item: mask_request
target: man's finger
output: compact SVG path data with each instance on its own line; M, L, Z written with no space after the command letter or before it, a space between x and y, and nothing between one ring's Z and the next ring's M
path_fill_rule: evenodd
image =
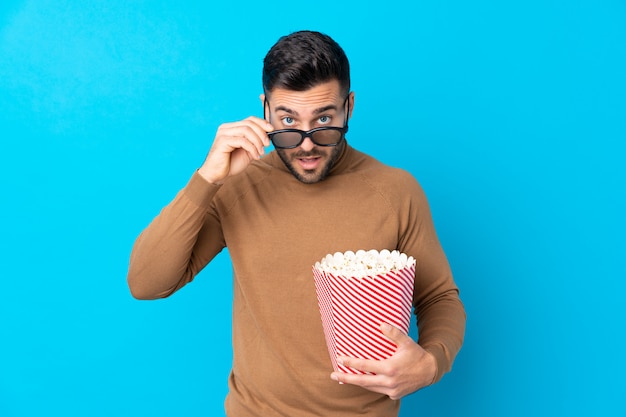
M398 347L408 342L414 342L411 338L396 327L388 324L384 323L380 326L381 332L382 330L383 335L396 344Z
M228 142L233 148L240 147L244 147L240 139L244 139L256 148L259 154L263 154L265 143L269 140L267 137L267 132L250 122L251 123L242 123L228 127L221 127L218 136L222 140L229 138Z
M358 370L363 372L372 373L376 374L382 372L381 366L381 362L377 360L370 360L354 358L346 357L337 357L337 363L340 365Z
M340 372L332 372L331 375L331 379L341 383L356 385L370 389L373 387L379 387L381 384L381 380L383 377L377 375L359 374L352 374Z
M269 146L270 142L269 138L267 134L275 129L273 125L265 120L252 116L250 116L242 122L248 123L251 128L255 130L255 131L261 139L264 146Z

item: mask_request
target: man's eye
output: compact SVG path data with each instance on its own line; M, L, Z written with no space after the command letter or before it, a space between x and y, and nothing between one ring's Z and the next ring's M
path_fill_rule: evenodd
M326 124L330 122L331 120L332 119L328 116L322 116L319 118L319 122L323 124Z
M294 124L294 119L290 117L284 117L282 120L285 125L290 125Z

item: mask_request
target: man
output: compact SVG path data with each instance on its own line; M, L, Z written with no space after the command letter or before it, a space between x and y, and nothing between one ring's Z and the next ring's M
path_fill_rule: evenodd
M194 278L224 247L228 247L234 271L233 332L233 364L225 406L228 416L392 416L398 414L400 398L439 380L448 371L463 341L465 314L445 256L436 236L426 199L417 182L407 172L386 166L348 146L345 136L354 105L354 94L350 90L349 63L342 49L329 37L319 33L303 31L281 38L264 57L262 102L265 120L254 117L220 126L208 155L188 184L137 239L131 257L128 281L133 296L143 300L169 296ZM333 372L324 338L311 267L326 254L361 249L396 249L417 259L414 296L414 305L419 327L419 344L396 328L381 322L381 331L398 346L394 355L387 360L375 361L338 357L339 362L370 374L356 375ZM271 141L276 151L264 154Z

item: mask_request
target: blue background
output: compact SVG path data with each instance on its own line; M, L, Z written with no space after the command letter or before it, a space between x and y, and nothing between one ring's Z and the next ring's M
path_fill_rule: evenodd
M626 2L617 0L437 1L313 3L142 1L1 1L0 6L0 256L0 416L221 416L231 358L230 333L231 271L227 254L221 255L191 284L166 301L141 302L131 299L125 281L130 250L135 237L184 184L203 160L218 124L260 114L260 72L264 55L280 35L305 28L327 32L343 46L351 61L356 104L349 137L352 144L390 164L408 169L420 180L429 197L437 229L452 266L468 313L467 339L452 371L440 383L404 399L401 416L626 415L624 328L626 172L624 166L626 131Z

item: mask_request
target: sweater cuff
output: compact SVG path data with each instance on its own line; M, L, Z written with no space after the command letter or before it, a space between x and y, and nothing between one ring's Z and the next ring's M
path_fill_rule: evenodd
M213 184L207 181L196 171L191 178L185 187L184 190L186 197L199 207L205 208L209 208L214 196L221 187L221 185Z

